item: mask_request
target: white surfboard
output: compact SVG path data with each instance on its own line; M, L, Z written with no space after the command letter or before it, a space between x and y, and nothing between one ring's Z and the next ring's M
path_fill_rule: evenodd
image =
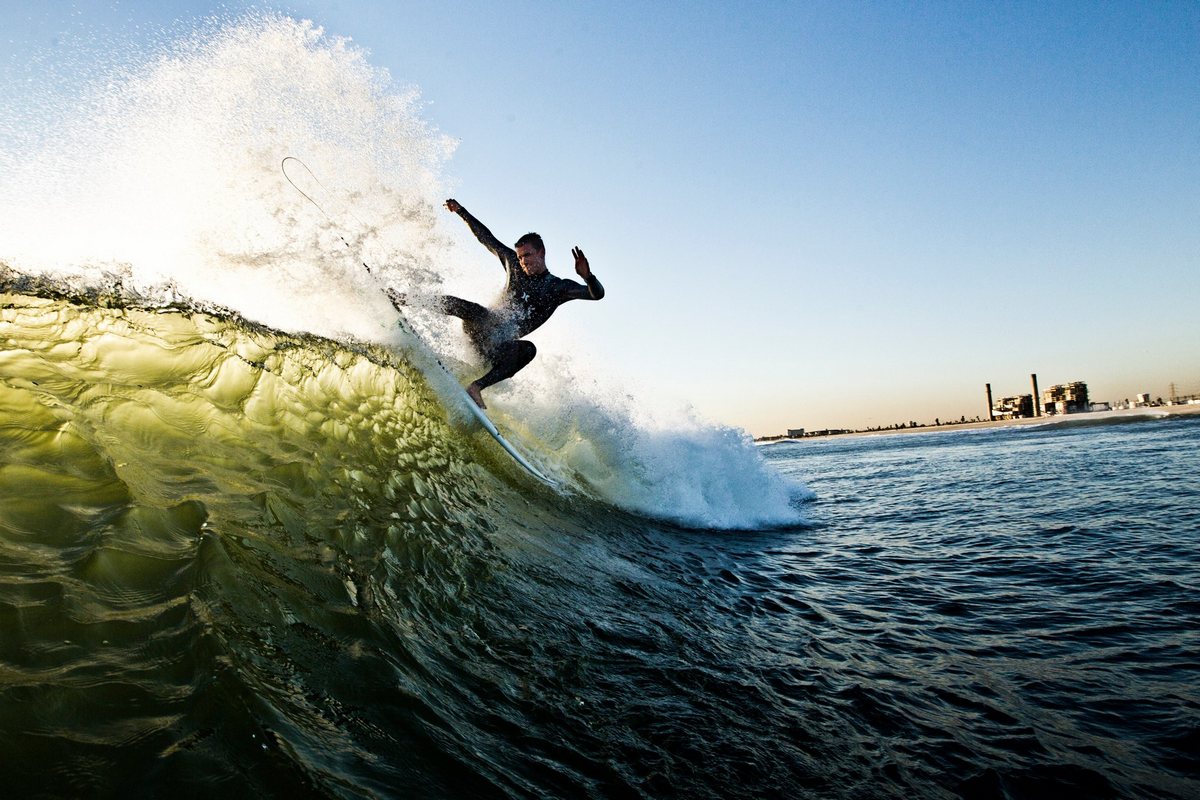
M548 477L535 467L511 444L501 435L491 420L464 389L462 393L465 400L466 405L484 428L507 453L520 465L534 477L551 488L556 490L560 487L557 482Z

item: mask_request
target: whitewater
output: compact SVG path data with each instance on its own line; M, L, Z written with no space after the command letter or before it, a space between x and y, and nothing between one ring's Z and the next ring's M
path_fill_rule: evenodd
M1198 423L1177 418L754 446L746 434L635 391L563 353L546 353L489 399L492 418L562 490L534 482L466 414L459 386L475 369L456 324L416 308L403 326L382 288L430 294L478 267L455 248L440 208L455 143L423 120L418 90L398 85L351 42L280 14L209 20L65 92L47 87L42 107L0 122L0 775L13 796L458 797L763 797L1194 796L1200 789L1196 640ZM290 188L278 165L289 154L315 168L328 192L328 217ZM620 281L606 279L610 302L620 302Z

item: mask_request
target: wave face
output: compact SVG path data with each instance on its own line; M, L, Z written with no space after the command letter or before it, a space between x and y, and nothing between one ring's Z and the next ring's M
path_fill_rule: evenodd
M655 591L641 559L648 531L684 536L576 492L559 496L528 478L483 432L462 427L426 374L395 349L279 332L238 318L182 308L139 308L11 291L0 296L0 646L0 708L9 763L38 765L25 779L50 794L156 793L175 785L206 789L233 780L248 793L389 794L405 789L439 797L593 792L598 786L642 792L641 758L668 759L669 745L605 730L613 680L636 681L602 666L624 647L647 648L648 668L671 633L624 605ZM618 768L600 756L612 745L646 751ZM632 624L640 633L626 643L618 629ZM5 767L18 786L23 772Z

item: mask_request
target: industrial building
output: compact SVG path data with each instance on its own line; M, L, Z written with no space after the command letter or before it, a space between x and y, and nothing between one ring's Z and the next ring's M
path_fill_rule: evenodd
M993 402L991 383L986 384L986 391L988 407L989 420L997 420L1027 418L1041 416L1041 408L1038 402L1038 386L1036 373L1030 375L1033 393L1002 398L998 403Z
M1077 381L1053 386L1044 393L1044 405L1047 414L1066 414L1086 412L1091 410L1089 402L1087 384L1081 381Z
M1034 408L1033 395L1028 394L1002 398L993 408L993 419L1010 419L1029 418L1034 416Z

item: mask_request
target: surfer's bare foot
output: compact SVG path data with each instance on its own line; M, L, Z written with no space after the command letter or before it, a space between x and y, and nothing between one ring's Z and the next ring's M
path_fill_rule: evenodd
M486 409L487 407L482 397L482 390L477 383L473 383L466 387L466 392L480 409Z

